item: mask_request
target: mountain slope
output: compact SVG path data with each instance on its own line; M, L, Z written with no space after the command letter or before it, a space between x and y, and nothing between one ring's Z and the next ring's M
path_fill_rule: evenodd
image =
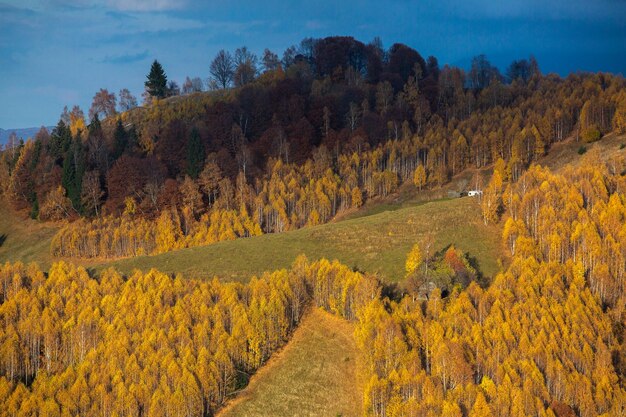
M29 128L20 128L4 129L0 128L0 144L6 144L10 136L14 131L18 139L21 138L25 141L26 139L34 137L37 132L42 128L40 127L31 127ZM47 131L52 131L53 127L49 126L45 128L49 130Z

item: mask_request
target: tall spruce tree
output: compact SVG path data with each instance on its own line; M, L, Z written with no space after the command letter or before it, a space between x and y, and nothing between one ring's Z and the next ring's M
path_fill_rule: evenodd
M147 77L147 81L145 82L145 86L149 94L153 97L160 98L165 98L167 91L167 78L162 66L157 60L154 60L150 72Z
M122 155L126 148L128 144L128 134L124 128L121 119L118 119L114 133L114 150L112 154L112 159L116 160Z
M82 188L82 182L86 167L85 155L85 151L83 147L81 138L77 135L74 139L71 146L67 152L64 159L62 175L62 184L66 191L66 195L70 199L75 210L80 213L82 212L81 192Z
M204 152L204 146L198 131L195 127L191 133L190 138L187 144L187 162L186 173L193 179L197 179L201 171L202 171L205 157Z
M57 127L53 129L50 139L47 146L50 155L58 165L62 166L64 157L72 143L72 135L69 127L63 120L59 120Z

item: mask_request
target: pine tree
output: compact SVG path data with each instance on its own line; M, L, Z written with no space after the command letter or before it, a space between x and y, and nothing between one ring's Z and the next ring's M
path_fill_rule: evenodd
M39 203L36 192L33 192L33 201L30 216L33 219L38 219L39 215Z
M127 147L128 143L128 134L124 128L121 119L118 119L114 133L114 148L112 156L115 160L119 158L123 153Z
M160 63L156 60L153 61L150 72L147 77L145 84L147 91L152 97L160 98L164 98L166 94L167 90L167 78L165 73Z
M71 201L73 206L76 211L80 212L82 208L81 199L82 181L85 170L85 161L83 148L80 137L77 136L74 140L64 159L62 177L62 184L66 191L68 197Z
M194 128L191 133L191 135L187 145L187 165L186 172L193 180L197 179L203 167L205 158L204 151L204 146L200 137L198 130Z

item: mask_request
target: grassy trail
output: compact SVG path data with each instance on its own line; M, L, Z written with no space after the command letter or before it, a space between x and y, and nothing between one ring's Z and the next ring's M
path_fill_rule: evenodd
M250 417L273 416L277 417L298 416L335 416L340 415L344 417L362 415L363 384L358 369L358 351L353 335L355 325L314 307L305 317L286 346L272 357L252 378L247 388L241 392L219 413L217 417Z

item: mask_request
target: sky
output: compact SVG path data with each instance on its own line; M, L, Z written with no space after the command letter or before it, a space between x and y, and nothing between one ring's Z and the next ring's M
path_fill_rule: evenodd
M282 56L284 49L306 37L353 36L365 43L379 35L386 48L398 41L416 49L423 56L436 55L441 66L448 64L469 68L472 56L483 54L503 71L512 60L535 55L543 73L555 72L564 76L575 71L600 71L626 74L626 0L384 0L321 1L174 0L0 0L0 128L14 128L56 124L65 105L78 105L87 113L95 93L102 87L116 93L126 87L139 98L151 63L156 58L162 64L168 77L182 84L186 76L208 78L210 61L220 49L233 50L243 45L260 55L266 47Z

